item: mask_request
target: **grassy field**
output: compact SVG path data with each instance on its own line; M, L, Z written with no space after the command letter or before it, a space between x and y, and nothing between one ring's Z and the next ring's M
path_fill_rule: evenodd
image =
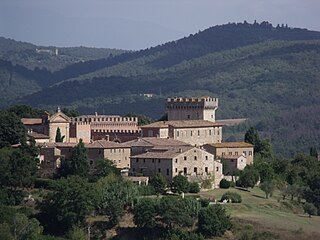
M219 200L221 198L222 194L228 191L236 192L242 196L242 203L238 204L234 203L229 204L225 204L226 209L231 215L237 228L238 227L240 232L246 229L257 232L268 232L273 233L276 239L320 239L320 216L314 216L311 218L304 214L299 204L289 201L283 201L277 192L273 197L266 199L264 193L259 188L255 188L249 191L251 192L231 188L229 189L217 189L199 193L202 197ZM234 239L232 235L229 239ZM266 240L270 238L262 238Z

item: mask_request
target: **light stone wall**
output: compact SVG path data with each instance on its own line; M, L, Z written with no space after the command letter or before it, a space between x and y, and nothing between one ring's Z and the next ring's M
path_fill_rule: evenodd
M204 178L213 174L216 177L215 173L216 169L216 163L213 155L201 149L197 148L193 148L190 150L180 154L176 157L171 159L146 158L138 158L134 156L131 157L131 171L136 174L139 173L151 177L158 173L162 174L168 182L172 182L172 178L180 174L187 176L195 177L199 176ZM222 174L222 165L217 164L219 168L217 172L219 174L216 176L220 178L220 174Z
M228 147L230 148L225 147L221 147L217 148L213 146L209 145L204 145L205 149L216 156L216 158L223 158L223 156L228 155L235 156L239 156L244 155L246 158L246 164L251 164L253 163L254 153L253 147Z
M106 158L114 162L117 168L123 169L124 168L130 168L130 161L131 149L129 148L114 148L110 149L104 149L104 158Z
M190 128L174 128L169 126L169 137L171 137L177 140L185 142L194 146L201 146L205 144L212 143L220 143L222 140L222 127L212 127Z

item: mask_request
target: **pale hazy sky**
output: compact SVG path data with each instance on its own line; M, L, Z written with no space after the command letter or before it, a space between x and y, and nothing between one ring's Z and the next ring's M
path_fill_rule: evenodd
M0 0L0 36L42 45L71 46L87 46L129 49L140 49L150 47L183 37L215 25L224 24L230 22L242 22L246 20L251 23L255 20L260 21L269 21L274 25L283 23L293 27L300 27L320 31L320 0Z

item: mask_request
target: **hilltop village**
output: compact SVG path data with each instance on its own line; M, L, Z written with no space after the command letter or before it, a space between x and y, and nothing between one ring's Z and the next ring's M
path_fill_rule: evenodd
M245 142L222 142L223 127L227 122L216 120L215 113L218 108L218 99L205 96L197 98L167 98L166 105L168 120L155 122L144 126L138 126L138 118L93 114L95 115L83 115L71 118L66 115L58 108L55 114L46 113L42 118L25 118L21 119L27 130L28 139L33 139L40 148L40 175L44 177L53 176L61 164L61 158L68 159L71 155L74 147L82 140L88 151L88 158L90 169L95 170L97 159L107 159L112 161L116 167L120 169L122 174L131 180L140 184L148 184L149 177L159 174L163 175L169 184L174 177L181 174L187 177L189 181L200 183L207 179L212 179L214 189L218 188L220 182L223 178L231 180L232 176L223 175L223 165L221 160L228 161L231 170L243 170L247 164L253 164L253 145ZM61 142L56 142L58 131L63 137Z

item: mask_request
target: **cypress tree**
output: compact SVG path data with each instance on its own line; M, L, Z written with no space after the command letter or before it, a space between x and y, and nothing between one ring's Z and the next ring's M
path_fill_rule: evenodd
M63 142L63 141L65 137L66 136L61 136L61 132L59 127L58 126L56 133L55 142Z

